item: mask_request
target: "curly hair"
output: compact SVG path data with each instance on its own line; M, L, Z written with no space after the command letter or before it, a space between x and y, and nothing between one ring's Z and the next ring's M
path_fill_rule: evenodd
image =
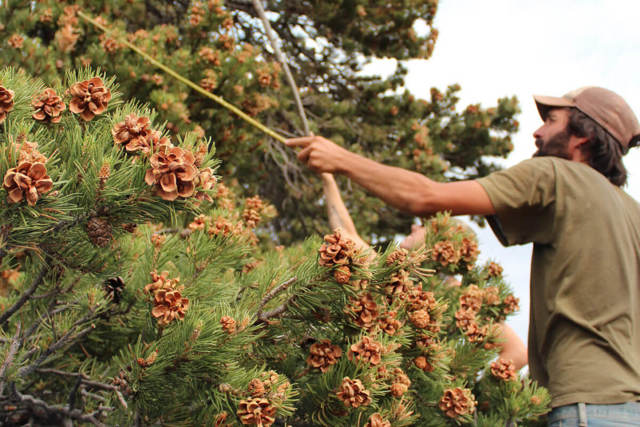
M585 114L575 108L571 108L567 128L570 135L589 138L582 149L588 158L588 164L607 178L613 184L619 187L624 185L627 180L627 171L622 161L622 157L629 149L624 149L621 144L601 126Z

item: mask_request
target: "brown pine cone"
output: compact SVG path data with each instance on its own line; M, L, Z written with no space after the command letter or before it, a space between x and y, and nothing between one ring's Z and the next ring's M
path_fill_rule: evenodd
M351 272L348 266L341 266L334 270L333 275L336 282L343 285L349 283L350 278L351 276Z
M26 199L29 206L34 206L41 195L48 192L52 189L53 182L47 174L46 166L42 163L21 162L18 167L9 169L6 173L3 182L3 186L8 194L8 199L9 203L17 203Z
M189 306L189 300L182 297L181 293L177 290L159 289L154 296L154 306L151 313L156 318L159 325L164 327L176 319L183 320L186 312Z
M432 256L435 261L440 263L444 267L445 267L451 264L456 264L459 262L461 255L454 245L452 241L445 241L437 242L433 247L432 252Z
M339 347L331 344L330 340L321 340L323 341L312 344L310 348L310 354L306 360L307 364L313 368L317 368L323 373L327 372L331 366L337 363L339 358L342 356L342 349Z
M52 88L47 88L42 92L34 96L32 100L31 105L34 110L32 117L36 120L45 122L56 123L60 122L61 118L61 114L66 108L66 106L60 97L55 92Z
M506 381L516 381L517 377L515 366L511 360L506 360L501 358L496 361L491 363L490 368L492 375L497 378Z
M378 316L378 310L377 305L370 293L360 295L359 299L350 298L350 304L346 306L344 311L351 316L356 324L362 328L369 329L374 326Z
M262 397L264 396L266 392L264 383L259 379L255 378L250 381L250 382L248 386L248 390L249 394L253 397Z
M105 218L93 217L88 220L87 225L87 233L89 238L96 246L101 247L106 247L112 239L112 228L109 222Z
M491 286L489 287L484 288L484 302L488 305L498 305L501 303L499 295L499 290L496 286Z
M409 316L411 323L417 328L423 329L428 327L431 321L431 318L426 310L417 310L410 313Z
M411 282L409 278L409 273L405 270L401 269L391 275L389 281L384 288L386 294L393 297L397 297L403 299L407 297L407 293L411 286Z
M336 393L337 397L348 407L357 408L361 406L368 406L371 402L370 392L365 389L362 383L359 379L352 380L348 377L345 377L342 382L339 389Z
M10 38L6 41L12 48L17 49L21 49L23 46L24 38L18 34L16 33L9 37Z
M398 264L404 264L407 258L408 252L406 249L402 248L398 248L392 252L387 258L385 262L387 265Z
M369 337L364 336L360 341L351 345L348 354L348 359L352 361L354 358L359 361L373 365L378 365L381 361L381 357L383 348L381 344Z
M0 123L4 122L9 112L13 110L14 104L14 92L11 90L4 87L0 85Z
M149 153L150 147L149 137L151 133L150 122L149 117L139 117L133 113L125 117L125 120L114 125L111 132L114 139L114 144L124 146L127 152L134 152L139 151L145 154Z
M276 410L266 398L250 398L249 399L241 400L237 409L237 414L243 425L252 425L268 427L272 425L275 421L275 416Z
M461 329L466 330L470 324L475 322L476 312L471 310L466 310L462 308L455 312L456 326Z
M104 286L105 292L108 298L110 298L113 303L117 304L120 302L121 298L125 285L125 284L121 276L117 276L108 279L105 281Z
M152 282L146 285L143 290L144 292L153 296L155 292L161 289L172 289L175 287L174 280L168 279L169 273L168 271L163 271L159 274L155 270L150 273ZM180 280L176 279L175 281L176 283ZM161 236L159 235L153 235L155 236Z
M235 319L229 316L222 316L220 320L220 324L222 325L223 330L225 330L228 334L232 334L236 332L236 327L237 327Z
M103 82L98 76L91 79L76 83L71 86L69 91L72 97L69 103L69 108L72 113L79 114L82 119L86 121L90 121L96 116L104 113L111 98L111 93L109 89L105 87Z
M469 389L464 389L456 386L454 389L446 389L439 403L439 407L448 417L453 418L463 415L472 414L475 410L476 402L473 395Z
M422 370L426 372L432 372L435 368L430 364L425 356L418 356L418 357L414 359L414 364L417 368Z
M364 427L391 427L391 423L387 420L382 418L382 417L379 413L375 413L370 416L368 421L365 425Z
M333 234L324 236L325 243L323 243L319 250L319 265L330 267L334 265L348 265L352 263L356 251L354 242L342 236L340 230L336 230Z
M460 252L462 259L469 265L469 269L471 268L471 264L475 262L479 253L478 244L475 240L464 237L462 241Z
M414 311L423 309L428 311L432 310L437 306L437 302L433 293L429 291L422 291L422 284L419 284L409 289L407 297L408 306L407 309L409 311Z
M180 197L186 198L192 196L195 190L195 181L198 177L198 171L194 164L194 157L192 153L179 147L174 147L167 150L157 152L152 155L150 161L151 168L147 170L145 177L145 182L149 185L155 185L155 194L165 200L172 201Z
M394 311L390 311L378 317L378 323L383 331L390 335L394 335L402 326L402 323L394 317L398 314Z
M503 309L503 314L506 315L519 310L519 299L513 296L513 295L509 295L504 299L503 304L505 305Z
M493 262L492 261L489 265L488 270L488 276L491 277L499 277L502 275L503 269L500 265Z

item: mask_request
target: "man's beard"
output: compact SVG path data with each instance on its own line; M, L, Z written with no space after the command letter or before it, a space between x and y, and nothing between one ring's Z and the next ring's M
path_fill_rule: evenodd
M546 142L540 138L535 141L538 150L533 155L533 157L554 156L569 160L568 147L569 140L571 135L567 130L565 130L554 135Z

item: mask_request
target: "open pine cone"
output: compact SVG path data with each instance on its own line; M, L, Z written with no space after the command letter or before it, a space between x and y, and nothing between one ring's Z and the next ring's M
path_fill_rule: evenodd
M82 119L86 121L92 120L96 115L100 115L106 111L107 105L111 98L111 93L109 89L105 87L103 82L98 76L91 79L76 83L71 86L69 90L72 98L69 104L69 108L72 113L79 114Z
M124 146L125 150L129 152L141 151L144 155L150 151L149 136L151 132L149 117L139 117L133 113L125 117L125 120L114 125L111 132L114 139L115 144Z
M186 312L189 306L189 300L182 297L181 293L177 290L159 289L154 296L154 306L152 310L153 317L157 318L157 321L160 326L166 326L174 320L176 319L183 320Z
M445 390L445 391L439 403L439 407L449 418L456 418L463 415L472 414L475 410L476 402L470 390L457 387L454 388Z
M516 369L514 363L510 360L506 360L501 358L496 361L491 363L490 368L492 375L497 378L506 381L513 381L517 379Z
M4 87L0 85L0 123L4 122L6 118L8 113L13 110L14 104L14 92L11 90Z
M237 414L243 425L252 425L268 427L272 425L275 421L276 408L272 406L268 399L262 398L250 398L245 400L241 400L237 409Z
M387 420L382 418L382 417L379 413L375 413L370 416L370 417L367 423L364 427L391 427L391 423Z
M151 169L148 169L145 176L145 182L150 185L156 185L155 190L155 194L168 201L172 201L180 197L189 197L193 195L195 190L195 184L194 180L198 177L198 171L194 164L195 159L192 153L179 147L175 147L157 152L152 155L150 161Z
M349 360L355 359L362 362L367 363L374 366L380 363L383 348L381 344L369 337L364 336L360 341L351 345L348 355Z
M88 220L86 228L89 239L98 247L106 247L112 239L112 227L108 220L104 218L97 217L93 217Z
M355 244L350 240L342 236L339 230L336 230L333 234L324 236L325 243L322 244L319 250L320 257L318 261L320 265L330 267L336 265L349 265L352 261L355 254Z
M343 402L345 406L356 408L369 405L371 402L370 392L366 390L362 383L359 379L352 380L348 377L345 377L342 382L339 389L336 394L339 399Z
M365 329L369 329L374 326L378 316L378 307L372 296L368 293L362 295L357 299L350 298L350 304L345 307L345 313L349 314L357 325Z
M3 186L8 194L8 199L9 203L17 203L25 199L30 206L34 206L41 195L52 190L53 182L47 174L46 166L42 163L21 162L18 167L9 169L6 173L3 182Z
M331 366L337 363L339 358L342 356L342 351L340 347L331 344L330 340L323 340L323 341L312 344L310 348L310 354L307 359L307 364L314 368L318 368L323 373L327 372Z
M52 88L47 88L42 92L34 96L32 100L31 105L34 110L32 117L36 120L45 122L56 123L60 122L62 113L66 108L66 106L60 97L55 92Z

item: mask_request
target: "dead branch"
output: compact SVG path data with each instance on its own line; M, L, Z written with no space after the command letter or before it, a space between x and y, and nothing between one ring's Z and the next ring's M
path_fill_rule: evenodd
M43 266L38 275L34 280L28 290L24 292L15 304L4 312L0 317L0 325L2 325L29 300L30 296L33 294L43 281L45 275L49 269L48 265Z

